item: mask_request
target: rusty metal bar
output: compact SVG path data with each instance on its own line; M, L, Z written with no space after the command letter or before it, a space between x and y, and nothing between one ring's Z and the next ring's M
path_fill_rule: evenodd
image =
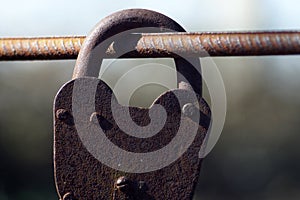
M166 57L179 55L191 57L212 56L249 56L272 55L283 55L300 54L300 31L282 31L280 32L235 32L213 33L170 33L148 34L142 34L138 41L134 51L122 56L123 57ZM68 36L66 37L44 37L22 38L0 38L0 60L40 60L63 59L75 59L77 56L85 37L83 36ZM117 56L119 50L111 48L106 55L107 58L112 58Z

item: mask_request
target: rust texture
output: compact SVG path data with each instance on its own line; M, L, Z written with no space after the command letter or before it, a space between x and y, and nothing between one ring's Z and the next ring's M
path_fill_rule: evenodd
M213 56L248 56L271 55L279 55L300 54L300 32L292 31L286 31L284 32L234 32L212 33L169 33L147 34L141 34L134 51L129 54L124 55L123 57L168 57L172 54L178 54L190 57ZM0 38L0 60L32 60L69 59L76 59L85 37L83 36L71 36L69 37L47 37L25 38ZM118 54L118 49L112 49L106 52L105 58L115 58Z
M202 90L202 80L200 71L200 60L196 58L187 58L179 57L174 59L176 65L179 88L166 92L156 99L150 108L127 107L119 105L111 89L102 81L94 77L98 76L101 64L109 45L118 56L139 51L132 44L138 44L140 36L126 33L141 27L145 28L154 27L161 32L168 30L183 32L185 31L181 26L171 19L157 12L140 9L131 9L112 14L99 22L86 39L79 54L73 73L73 80L64 85L55 98L54 111L55 131L54 136L54 158L56 186L60 198L85 199L138 200L156 200L165 199L188 200L192 198L199 175L201 161L199 153L210 123L210 108L201 96ZM113 111L123 117L121 121L126 120L123 114L129 108L131 118L138 126L145 127L151 122L156 121L161 122L164 118L162 114L154 109L159 105L166 109L166 121L156 135L150 135L152 128L147 128L137 131L141 135L146 135L146 137L140 137L127 134L134 131L134 126L125 121L126 131L118 126L113 115ZM137 171L139 162L146 163L146 169L151 168L159 156L149 156L147 163L144 162L145 154L158 151L163 149L161 161L171 159L170 164L147 171ZM135 164L132 159L127 162L134 154L124 158L122 153L125 149L126 152L137 153L144 157ZM125 159L128 170L121 171L118 164L121 159ZM113 165L118 165L115 169L100 161L104 157L108 158ZM107 154L98 157L91 153L96 149L102 153L107 150ZM103 149L96 148L101 142L109 145ZM73 119L78 109L82 117ZM198 107L183 106L194 102ZM89 90L95 86L95 93L91 94ZM150 113L155 116L155 120L150 120ZM110 146L117 147L123 151L118 151ZM148 57L154 53L147 50ZM184 142L184 137L189 138L189 142ZM88 142L84 142L86 138L92 138ZM163 148L170 144L173 148ZM81 92L73 94L74 89ZM181 142L173 144L173 140ZM99 133L100 128L105 133ZM186 114L182 115L183 109ZM114 46L110 45L114 41ZM175 155L176 159L171 158Z
M207 120L201 120L197 123L188 117L181 114L181 108L174 93L186 102L190 102L190 90L176 89L165 93L158 97L154 104L158 104L164 107L167 113L167 120L163 128L154 136L144 139L134 137L130 136L122 131L115 122L111 110L111 101L117 101L111 89L101 80L94 79L98 84L95 100L95 113L88 113L87 117L91 116L90 123L99 123L108 139L122 149L133 152L151 152L156 150L169 143L177 133L181 119L181 128L186 131L190 131L191 127L198 127L198 131L192 143L182 156L170 165L159 170L145 173L127 173L113 169L103 164L90 154L83 144L75 128L81 126L81 122L76 123L75 127L72 112L72 94L75 81L84 81L92 79L90 78L81 78L68 82L59 92L55 100L54 115L55 126L54 145L55 176L57 188L60 199L72 199L89 200L93 199L106 200L160 200L164 199L185 200L191 200L198 178L202 159L199 158L199 151L208 129L210 121L210 109L204 100L198 95L199 107L202 118ZM132 120L141 125L145 125L149 123L149 112L152 108L140 108L130 107ZM108 153L113 161L118 162L120 155ZM179 146L175 152L169 152L169 155L176 155L181 151ZM116 109L121 110L126 109L126 106L117 105ZM83 112L87 105L82 105ZM153 162L158 158L153 157ZM85 98L83 93L81 98Z
M73 37L52 37L30 38L4 38L0 39L0 60L34 60L67 59L72 59L76 58L81 47L85 37L75 36Z

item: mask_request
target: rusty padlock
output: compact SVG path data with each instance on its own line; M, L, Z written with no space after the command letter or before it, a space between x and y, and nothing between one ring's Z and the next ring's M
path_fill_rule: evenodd
M162 94L155 100L150 108L139 108L120 105L110 87L103 80L97 79L103 57L109 46L114 45L114 50L119 51L121 55L133 51L140 34L130 34L138 28L147 28L146 31L175 31L184 32L183 28L171 19L157 12L140 9L130 9L115 13L103 19L92 31L86 39L79 54L73 74L73 79L65 84L59 91L54 102L54 163L56 187L60 199L78 199L83 200L102 199L123 200L127 199L136 200L187 200L192 198L199 175L201 160L199 156L199 152L210 123L210 108L201 97L202 85L199 59L178 57L174 59L177 71L178 89L170 90Z

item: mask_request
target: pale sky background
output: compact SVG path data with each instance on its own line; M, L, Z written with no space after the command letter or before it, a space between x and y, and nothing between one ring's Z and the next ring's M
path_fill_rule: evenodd
M213 31L236 30L252 30L275 29L299 29L300 25L300 11L299 13L300 2L296 0L288 0L284 1L276 0L209 0L204 1L198 0L174 0L170 1L154 0L130 0L126 1L118 0L104 0L100 1L93 0L89 1L53 0L29 0L25 1L17 0L2 1L1 3L0 22L0 36L29 36L52 35L62 35L85 34L102 18L118 10L129 8L143 8L152 9L164 13L177 21L181 24L189 31Z

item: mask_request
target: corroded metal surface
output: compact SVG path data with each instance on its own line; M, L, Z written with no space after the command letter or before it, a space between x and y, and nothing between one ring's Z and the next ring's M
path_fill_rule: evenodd
M172 54L182 54L189 57L214 56L249 56L272 55L279 55L300 54L300 32L296 31L284 31L270 32L267 31L263 32L247 32L197 33L174 33L166 34L162 33L156 34L142 34L136 45L136 50L122 57L168 57ZM86 36L73 36L69 37L65 37L45 37L23 38L0 38L0 60L36 60L63 59L76 59L82 44ZM113 48L106 52L105 58L115 58L118 54L118 48ZM204 54L204 50L208 53Z
M59 92L55 100L54 113L55 129L54 146L55 176L58 193L61 199L65 196L72 199L88 200L95 199L108 200L106 199L123 200L127 199L144 200L163 200L167 199L182 200L188 200L192 199L193 192L197 182L200 169L201 160L199 157L199 152L210 122L210 110L208 106L202 98L198 96L200 113L201 113L200 122L196 123L187 116L181 114L182 110L178 103L175 93L187 103L191 102L189 98L191 91L187 90L179 89L168 91L160 96L154 103L161 105L166 109L167 115L167 120L161 131L152 137L143 139L130 136L123 132L116 124L112 115L111 106L111 101L117 101L110 88L103 82L95 79L95 81L99 81L95 99L95 110L96 114L90 113L91 118L90 123L99 123L105 133L106 137L116 145L125 150L132 152L149 152L154 151L169 143L174 138L179 127L180 119L183 130L190 131L191 127L198 126L198 131L192 143L186 152L177 160L170 165L159 170L145 173L127 173L113 169L101 163L91 154L87 150L83 144L77 132L72 113L72 96L74 80L66 84ZM149 109L132 107L130 110L133 121L140 125L144 125L149 123ZM129 179L131 184L130 195L127 195L116 188L116 181L120 176L125 176ZM172 155L180 154L180 147L177 148L178 152L168 152ZM118 155L112 155L111 159L115 159L118 163ZM118 110L126 109L125 106L118 105ZM75 81L83 81L92 78L83 78ZM82 98L85 98L83 90ZM86 110L84 104L82 110ZM120 181L119 186L123 186Z
M179 89L169 91L161 95L150 108L127 107L119 105L110 88L102 81L93 77L98 76L103 58L110 44L114 41L114 48L118 49L118 57L131 51L140 35L130 35L138 28L147 33L155 27L155 31L185 31L182 27L171 19L157 12L140 9L131 9L115 13L103 19L90 33L86 39L79 54L73 74L73 80L65 85L59 92L55 101L55 137L54 141L55 163L55 175L57 188L60 198L88 199L138 200L143 199L147 200L170 199L187 200L191 199L198 179L201 161L199 153L210 122L210 111L208 106L201 97L202 85L200 62L198 58L187 58L179 57L174 59L176 66ZM155 131L158 124L154 122L154 126L146 126L154 121L164 122L162 128ZM166 117L156 109L158 105L165 108ZM118 125L116 116L122 116L123 126ZM138 130L136 135L131 135L136 129L136 125L147 128ZM183 109L183 105L189 105L192 103L199 106ZM130 115L122 115L128 109ZM166 165L161 165L165 160L169 161ZM161 160L156 167L158 156ZM131 158L138 154L137 160ZM98 150L98 145L105 148ZM133 121L126 121L128 117ZM122 170L119 166L126 167ZM142 170L139 166L145 166ZM154 115L155 119L149 118ZM82 116L77 119L78 114Z
M75 36L71 37L52 37L30 38L0 38L0 60L41 60L62 59L75 59L77 56L81 47L85 37L81 36Z

